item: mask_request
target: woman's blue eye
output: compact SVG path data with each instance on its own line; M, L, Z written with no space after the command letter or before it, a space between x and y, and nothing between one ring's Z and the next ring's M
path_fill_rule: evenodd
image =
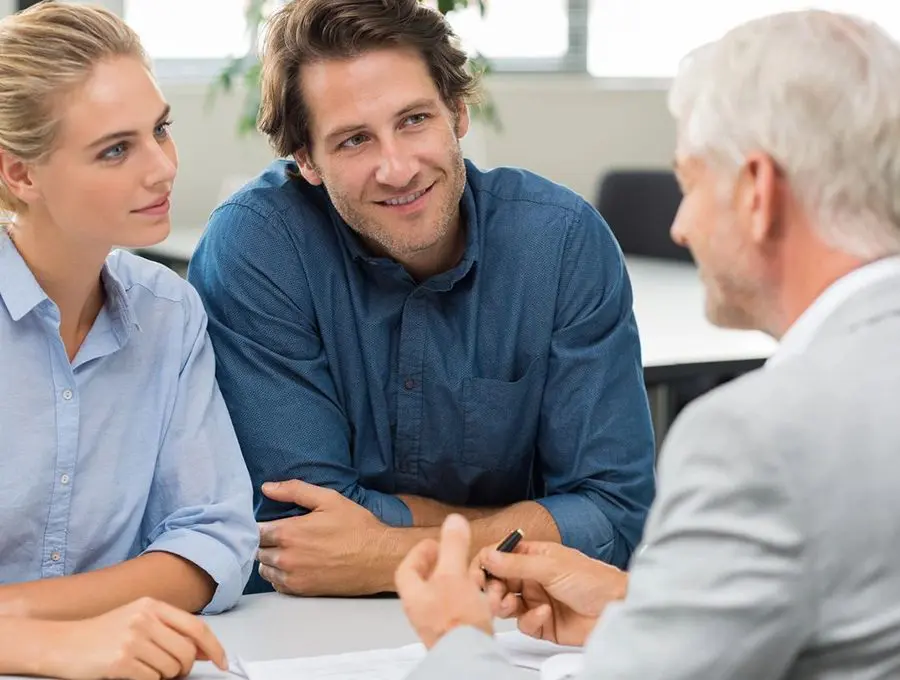
M159 124L154 130L154 135L159 139L164 139L168 137L170 133L169 129L172 124L172 120L168 120Z
M125 142L121 142L104 150L101 154L101 158L107 160L114 160L123 157L128 148L128 144Z

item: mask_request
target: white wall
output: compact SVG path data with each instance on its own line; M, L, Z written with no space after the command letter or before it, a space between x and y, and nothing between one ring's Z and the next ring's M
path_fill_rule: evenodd
M503 124L503 131L478 131L484 140L473 140L475 147L483 146L478 159L490 166L505 165L523 166L568 186L592 200L599 176L611 167L668 166L671 162L675 128L665 108L665 94L663 90L609 89L590 77L542 75L495 75L487 82ZM274 157L262 137L239 138L234 130L241 103L239 97L217 99L214 109L205 109L205 86L163 82L163 90L173 108L173 131L180 150L180 173L173 201L173 223L177 225L201 226L221 196L223 182L230 176L252 176Z

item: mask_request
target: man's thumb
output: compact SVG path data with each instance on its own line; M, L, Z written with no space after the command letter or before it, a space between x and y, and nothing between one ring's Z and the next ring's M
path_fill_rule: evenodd
M262 485L261 490L265 496L275 501L292 503L310 510L318 508L327 498L329 490L295 479L281 481L267 482Z

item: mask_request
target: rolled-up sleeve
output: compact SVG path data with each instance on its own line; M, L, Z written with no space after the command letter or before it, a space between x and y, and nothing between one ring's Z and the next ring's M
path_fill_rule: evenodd
M219 380L254 484L256 514L259 521L273 520L305 512L300 507L267 499L258 489L263 482L297 479L338 491L393 527L412 526L412 514L404 502L393 495L362 487L351 457L351 428L337 393L319 333L310 312L313 308L309 286L295 247L278 215L264 216L246 206L225 203L213 215L207 230L190 264L189 279L200 293L210 318L210 333L216 350Z
M192 289L185 300L186 314L183 360L172 410L162 441L143 523L144 550L168 552L187 559L205 571L217 584L215 595L202 612L218 613L231 607L237 602L249 577L258 543L258 532L252 511L252 488L228 412L216 383L213 350L206 329L206 316L198 296Z
M546 496L539 500L556 521L563 543L623 569L640 539L654 492L654 439L643 376L638 331L632 309L632 291L622 255L606 223L592 207L586 204L578 217L572 220L564 249L556 312L538 434L538 446Z

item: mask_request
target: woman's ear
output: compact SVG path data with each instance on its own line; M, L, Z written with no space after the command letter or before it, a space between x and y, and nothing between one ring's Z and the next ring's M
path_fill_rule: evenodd
M33 180L30 164L7 152L0 150L0 180L9 192L22 203L29 205L35 202L39 196L39 192Z

